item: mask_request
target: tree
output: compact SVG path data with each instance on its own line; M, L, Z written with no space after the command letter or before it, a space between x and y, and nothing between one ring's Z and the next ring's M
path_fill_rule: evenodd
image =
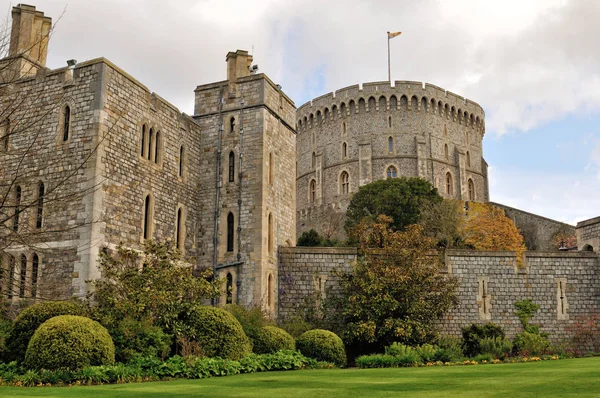
M94 305L95 317L101 320L103 325L113 325L123 319L133 319L139 321L148 321L163 328L167 333L177 335L186 328L186 313L194 306L202 303L208 299L217 298L221 293L222 279L209 280L212 275L212 270L203 271L198 275L194 275L191 265L182 261L179 252L167 243L156 243L150 240L145 242L145 249L143 253L120 247L114 253L102 252L99 266L102 278L90 281L93 288L87 297Z
M445 199L440 202L430 202L423 205L420 222L419 223L423 228L425 235L436 240L438 248L456 248L463 247L464 243L459 231L463 231L465 220L464 213L463 202L457 200Z
M503 210L489 204L477 203L470 203L469 206L468 216L463 233L466 244L477 250L497 251L502 250L514 251L517 255L517 264L522 265L522 256L526 249L523 238L519 231L512 220L506 216Z
M311 229L302 233L298 239L297 246L301 246L314 247L321 246L323 239L315 229Z
M423 228L418 225L407 226L404 231L393 231L391 218L387 216L379 216L376 220L366 219L352 229L353 238L357 240L364 255L356 264L350 274L340 274L342 291L340 302L345 329L343 336L349 345L379 349L396 341L411 344L419 344L431 341L436 336L436 323L446 311L458 303L455 293L458 279L442 273L444 266L439 256L434 252L436 241L423 234Z
M379 180L363 186L359 190L352 198L346 213L347 217L345 227L347 234L366 217L374 221L379 215L386 215L393 220L390 226L393 230L398 231L404 230L409 225L419 223L422 207L429 203L438 203L443 200L435 188L426 180L419 178L403 178Z

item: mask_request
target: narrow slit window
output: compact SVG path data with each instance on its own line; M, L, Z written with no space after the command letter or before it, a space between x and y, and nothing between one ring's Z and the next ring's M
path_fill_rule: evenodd
M179 177L183 177L184 161L184 147L182 146L180 147L179 162Z
M453 181L452 176L450 172L449 171L446 175L446 194L448 195L452 195L453 193Z
M71 112L70 108L67 104L64 109L63 120L63 141L67 141L69 139Z
M40 183L38 189L38 196L37 211L36 224L36 228L42 228L43 224L43 209L44 203L45 187L43 183Z
M152 203L150 195L147 195L145 199L144 206L143 232L143 239L145 240L150 238L151 236L151 207Z
M181 250L182 248L182 210L180 207L177 212L176 227L176 245L177 249Z
M233 252L234 250L234 217L232 213L230 212L227 217L227 252Z
M388 127L391 128L392 126L392 118L390 115L388 118Z
M469 201L474 201L475 199L475 191L474 184L472 179L469 179L468 182L468 193Z
M268 282L267 286L268 290L267 295L267 299L268 305L270 309L273 309L274 305L273 294L273 278L272 274L269 274L268 278Z
M394 142L393 137L390 136L388 139L388 151L389 153L393 153L394 147Z
M235 121L235 117L231 117L229 123L230 121L229 125L230 129L229 128L230 133L234 133L235 131L235 125L236 125Z
M467 151L466 156L466 163L467 167L471 167L471 158L470 153L471 152Z
M312 154L312 162L311 160L312 168L315 169L316 167L316 155L314 151Z
M148 148L147 153L146 155L148 160L151 160L153 144L154 142L154 133L152 128L150 128L149 133L148 144Z
M9 257L9 273L8 277L7 296L8 299L12 299L13 297L14 292L15 288L14 283L15 285L15 267L16 269L15 261L15 257L11 255Z
M154 158L154 162L157 163L159 162L160 150L160 132L157 131L156 133Z
M271 185L273 184L273 161L273 157L272 153L269 153L268 164L268 184Z
M274 245L274 237L273 218L271 212L268 216L268 251L271 255L273 253Z
M27 259L25 255L21 255L20 271L19 288L19 297L24 299L25 295L26 280L27 266Z
M146 125L144 124L142 125L141 140L141 156L143 157L145 156L146 146Z
M228 177L228 181L230 182L234 182L235 180L235 155L233 151L229 153L229 158Z
M342 145L342 157L343 159L347 158L347 144L344 142Z
M444 156L446 160L449 160L449 149L447 144L445 144L444 147Z
M233 302L233 277L231 273L228 273L226 277L226 304L232 304Z
M39 267L39 259L38 255L35 253L33 254L32 265L31 286L31 297L35 298L36 296L37 298L37 286Z
M315 180L311 180L310 184L309 193L309 199L311 203L314 203L316 198L316 182Z

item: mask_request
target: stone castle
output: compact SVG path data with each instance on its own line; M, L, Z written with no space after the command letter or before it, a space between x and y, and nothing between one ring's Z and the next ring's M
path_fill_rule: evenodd
M14 6L9 55L0 61L0 195L0 214L5 220L5 232L0 233L3 273L2 292L9 300L84 297L88 289L87 280L99 277L97 262L100 250L114 249L120 244L140 251L145 239L170 240L195 267L208 267L227 281L221 301L260 306L281 320L298 313L304 298L336 291L334 269L350 267L357 257L355 248L295 248L296 236L312 227L331 237L343 237L343 215L352 193L373 180L417 175L433 183L444 197L470 201L489 202L487 167L481 150L486 118L480 105L433 85L407 81L370 83L348 87L320 97L298 108L276 83L253 67L251 54L240 50L226 54L227 80L196 86L194 115L188 116L104 57L80 63L69 59L66 67L52 70L45 66L51 20L31 5ZM518 297L538 297L549 326L558 330L571 314L585 314L600 308L597 297L600 292L598 255L600 224L600 217L578 224L579 247L591 252L527 252L524 268L517 268L514 252L448 252L446 263L449 272L461 277L460 305L443 324L450 334L467 321L514 322L511 306ZM533 224L541 251L547 248L548 237L561 227L574 231L574 227L505 206L506 213L517 222Z

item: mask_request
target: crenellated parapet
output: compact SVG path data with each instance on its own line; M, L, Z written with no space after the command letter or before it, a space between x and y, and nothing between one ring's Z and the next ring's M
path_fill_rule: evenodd
M300 106L297 111L297 130L302 131L333 120L371 112L393 111L420 112L438 116L457 124L469 127L483 135L485 134L485 113L482 107L477 103L432 84L412 81L396 81L392 87L389 82L375 82L349 86L318 97Z

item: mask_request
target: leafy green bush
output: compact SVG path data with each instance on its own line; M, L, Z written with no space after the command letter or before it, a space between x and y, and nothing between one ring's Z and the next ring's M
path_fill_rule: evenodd
M187 320L190 336L184 336L198 342L204 354L208 357L218 357L235 360L239 359L251 353L251 344L242 327L235 317L224 309L207 306L197 306L192 308L188 314Z
M254 346L254 340L261 331L263 327L269 324L267 317L267 315L260 306L245 307L245 306L234 304L226 305L224 308L236 318L240 324L244 332L248 337Z
M462 328L463 344L463 350L465 355L469 357L474 357L477 355L482 353L480 346L480 341L485 338L494 338L499 337L504 338L505 334L501 326L491 323L482 325L474 324Z
M360 368L381 368L404 367L412 367L417 366L422 363L421 359L415 350L412 351L408 351L404 354L400 355L380 354L369 355L361 356L356 359L356 365Z
M113 342L107 330L97 322L85 317L69 315L62 315L50 319L42 324L36 331L29 342L25 357L25 366L30 369L48 369L53 370L62 368L76 370L89 366L110 364L114 363L115 351Z
M512 343L509 339L501 337L488 337L480 340L480 350L482 354L490 354L497 359L501 359L509 356L512 351L513 347Z
M11 331L12 323L9 319L0 319L0 362L4 362L4 359L6 355L6 344Z
M461 361L464 357L462 345L462 340L459 338L451 336L440 336L437 341L437 345L439 348L436 353L435 360L443 362L454 362Z
M436 361L436 356L437 352L439 349L439 347L429 344L423 344L423 345L416 347L416 351L418 355L419 355L423 362L427 363L428 362L432 362Z
M133 357L137 355L146 357L151 356L163 358L167 355L170 348L171 338L159 327L151 325L147 320L142 322L132 319L125 319L119 323L117 327L109 330L115 346L115 357L116 361L126 363Z
M525 331L516 335L513 342L516 353L523 355L532 355L537 356L541 355L550 348L550 344L547 338L541 335Z
M330 362L342 367L346 365L346 356L344 344L338 335L332 332L320 329L314 329L306 332L299 336L296 341L297 349L305 356L321 361Z
M280 327L289 333L292 337L297 338L301 335L307 331L315 328L316 327L301 316L297 315L285 320L284 322L279 324L279 328Z
M412 347L402 344L403 343L394 342L389 346L385 347L385 354L395 356L403 356L411 353L415 351L416 350Z
M490 353L484 353L476 356L473 360L480 363L484 362L484 361L489 363L490 362L494 359L494 356Z
M82 304L72 301L57 302L44 302L33 305L25 309L17 316L7 339L6 356L6 362L15 360L21 362L24 358L30 340L37 328L47 320L56 316L63 315L74 315L83 316L87 315L87 310Z
M295 350L295 341L293 337L283 329L272 326L264 326L259 332L254 339L253 352L259 354L263 354L274 353L281 350Z

